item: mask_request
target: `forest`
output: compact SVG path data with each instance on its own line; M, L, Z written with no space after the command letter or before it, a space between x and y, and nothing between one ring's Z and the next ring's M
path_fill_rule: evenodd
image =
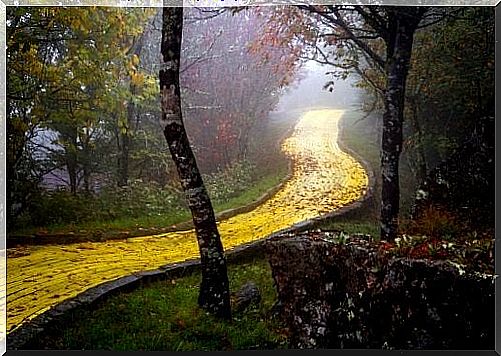
M6 337L8 349L147 350L232 350L310 348L344 349L494 349L495 343L495 153L495 24L494 7L454 7L347 5L284 5L232 7L80 7L8 6L6 17L6 215L7 233Z

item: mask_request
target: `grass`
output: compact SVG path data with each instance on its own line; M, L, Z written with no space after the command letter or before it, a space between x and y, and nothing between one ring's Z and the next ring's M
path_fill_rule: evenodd
M133 218L127 217L122 217L109 221L91 221L74 224L53 225L43 229L50 234L60 234L72 232L81 232L90 234L94 233L98 233L109 230L132 230L143 227L153 228L155 227L168 226L190 219L189 211L176 209L172 209L172 213L168 215L154 216L145 216ZM31 228L20 231L25 234L35 233L41 230L39 228Z
M197 272L174 280L160 281L145 285L134 291L113 296L101 302L91 310L77 309L66 316L65 321L45 330L43 335L25 348L32 349L68 349L81 350L85 349L114 350L159 350L178 351L201 350L208 351L219 350L268 349L287 348L287 339L281 323L272 317L271 309L276 299L276 295L269 265L262 257L246 262L227 265L231 291L237 291L245 282L252 281L259 287L262 298L260 304L252 306L239 314L234 314L232 322L217 320L196 306L201 275Z
M236 197L232 198L226 202L214 204L214 208L216 212L219 212L230 209L246 205L258 199L266 192L270 189L278 185L281 181L286 175L288 171L277 171L276 174L272 174L265 176L258 180L254 182L253 186L240 194Z
M380 170L380 135L378 127L375 123L376 117L372 115L362 120L361 118L366 114L359 110L351 110L344 113L342 120L341 141L347 146L366 160L371 166L377 177Z

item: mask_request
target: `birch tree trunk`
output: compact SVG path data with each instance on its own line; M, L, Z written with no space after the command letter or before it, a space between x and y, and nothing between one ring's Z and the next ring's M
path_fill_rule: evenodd
M197 166L195 158L190 146L182 119L179 80L179 71L182 35L183 7L163 7L163 14L161 53L163 57L163 65L160 71L160 83L162 110L162 116L160 122L173 159L175 163L188 204L191 211L196 232L201 259L202 277L198 301L200 306L216 316L222 318L231 319L231 312L229 294L229 284L227 274L226 261L223 248L217 227L215 217L210 199Z

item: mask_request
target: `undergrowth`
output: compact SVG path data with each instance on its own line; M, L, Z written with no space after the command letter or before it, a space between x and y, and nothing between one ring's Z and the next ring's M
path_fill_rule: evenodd
M74 195L67 191L61 190L40 192L32 197L29 209L17 219L16 224L9 227L9 235L53 234L78 233L88 234L89 238L104 231L108 233L112 230L123 231L162 228L190 220L191 216L181 191L142 180L132 180L127 187L108 186L103 188L98 194L80 194ZM218 212L246 205L258 199L266 192L281 182L288 172L287 161L278 144L283 133L291 122L269 124L265 135L258 140L249 155L249 160L236 163L224 170L208 175L204 175L204 180L213 204L214 210Z

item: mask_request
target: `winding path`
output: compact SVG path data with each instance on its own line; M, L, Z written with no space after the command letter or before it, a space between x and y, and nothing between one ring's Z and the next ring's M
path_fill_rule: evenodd
M61 301L74 296L95 285L135 272L157 268L168 263L178 262L199 256L194 232L190 230L165 234L104 242L33 246L27 248L26 255L7 259L7 330L11 330ZM361 165L351 156L340 150L337 144L339 119L344 115L342 110L319 110L306 113L299 121L291 137L285 140L282 149L293 158L294 166L293 175L274 196L252 211L238 215L218 223L225 249L230 249L240 244L263 238L268 235L291 225L337 209L358 199L367 191L368 177Z

